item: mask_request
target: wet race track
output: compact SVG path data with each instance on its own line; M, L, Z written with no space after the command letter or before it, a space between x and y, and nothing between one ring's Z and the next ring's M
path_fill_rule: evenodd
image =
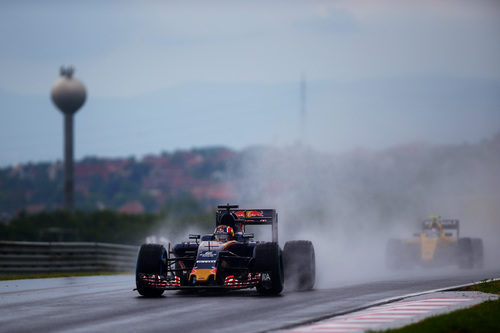
M272 330L326 316L341 313L383 299L429 290L464 284L488 278L500 277L500 269L477 271L461 271L457 270L422 272L408 272L371 282L356 281L344 282L332 287L320 287L310 292L294 292L285 290L280 297L261 297L253 290L245 290L222 293L189 293L177 291L166 292L162 298L150 299L140 297L134 290L134 277L129 275L5 281L0 282L0 332L48 331L95 332L128 332L143 331L192 332L201 330L205 332L259 332Z

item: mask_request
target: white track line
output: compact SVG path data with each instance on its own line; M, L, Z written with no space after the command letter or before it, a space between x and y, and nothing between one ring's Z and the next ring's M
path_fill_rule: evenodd
M365 310L335 317L309 325L299 327L286 331L290 333L321 332L328 333L351 332L361 332L370 329L374 329L383 324L388 324L400 319L424 315L433 311L443 309L458 304L471 301L476 297L436 297L427 299L410 301L402 301L386 305L381 305Z
M407 294L399 296L382 299L374 302L368 303L357 308L360 310L352 309L350 313L351 314L357 313L358 314L364 311L370 311L376 307L384 308L393 308L396 302L407 303L411 302L412 305L424 305L433 306L432 310L440 309L443 304L451 300L450 298L444 297L435 297L431 304L421 300L407 301L408 298L421 296L434 293L454 290L479 284L486 282L500 281L500 278L490 278L492 279L487 279L470 283L452 286L442 288ZM308 328L315 324L305 324L303 325L299 325L294 328L288 329L282 329L278 332L291 332L298 333L313 332ZM333 319L331 318L319 321L317 323ZM409 318L405 315L399 318ZM352 330L344 332L353 332ZM337 316L332 318L338 318Z

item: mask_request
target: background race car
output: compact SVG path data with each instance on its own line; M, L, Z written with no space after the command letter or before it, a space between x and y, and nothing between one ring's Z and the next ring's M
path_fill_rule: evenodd
M399 239L390 239L387 244L386 249L386 261L387 267L392 269L409 268L417 264L423 266L440 266L450 264L455 264L462 268L480 268L483 264L483 242L481 238L460 237L459 232L459 220L455 219L442 219L438 216L434 216L427 219L422 222L422 232L415 234L413 238L403 240Z
M189 235L190 241L183 242L167 248L160 244L145 244L141 246L138 256L136 271L136 284L139 294L152 297L162 295L165 290L188 289L233 289L256 288L259 293L265 295L275 295L281 293L286 281L287 287L300 290L308 290L313 288L315 280L315 256L313 244L307 240L287 241L282 250L278 243L278 215L275 209L239 209L237 205L218 206L216 214L216 227L213 233L205 235ZM272 242L253 241L254 234L245 233L246 225L272 225Z

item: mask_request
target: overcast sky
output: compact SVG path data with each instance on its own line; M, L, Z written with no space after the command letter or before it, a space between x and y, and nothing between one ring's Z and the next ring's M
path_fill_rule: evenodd
M440 144L472 142L488 138L500 131L500 1L355 1L310 1L0 1L0 166L32 161L52 161L62 158L63 118L50 101L50 89L58 77L60 65L73 65L87 89L88 99L75 118L75 156L139 157L149 153L218 145L238 149L257 144L284 146L295 144L301 139L299 78L304 74L307 84L305 142L318 150L340 152L360 147L379 149L417 141Z

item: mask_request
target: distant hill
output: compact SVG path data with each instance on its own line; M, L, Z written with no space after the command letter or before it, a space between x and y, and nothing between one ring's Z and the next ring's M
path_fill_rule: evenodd
M75 163L75 207L82 211L110 210L127 213L156 213L178 211L180 215L187 214L194 204L208 211L220 203L233 202L245 206L279 208L281 220L301 227L313 223L321 225L346 225L360 229L366 220L371 228L401 221L414 221L427 215L448 215L469 220L491 221L499 215L496 201L500 200L500 134L480 142L438 146L420 143L406 144L381 151L357 150L343 154L322 153L303 146L293 146L281 148L254 147L239 151L221 147L184 150L147 156L141 159L127 158L113 159L88 157ZM59 163L29 163L0 169L0 219L7 220L21 212L33 213L58 209L63 206L63 164Z
M98 210L109 209L127 213L159 212L169 199L182 197L189 198L208 205L212 205L217 202L224 202L233 198L233 189L225 176L229 167L237 157L238 153L226 148L202 148L147 156L139 160L132 158L114 159L89 157L75 162L75 208L79 210ZM63 208L63 163L57 163L30 163L0 169L0 216L4 219L14 216L21 211L30 213Z

